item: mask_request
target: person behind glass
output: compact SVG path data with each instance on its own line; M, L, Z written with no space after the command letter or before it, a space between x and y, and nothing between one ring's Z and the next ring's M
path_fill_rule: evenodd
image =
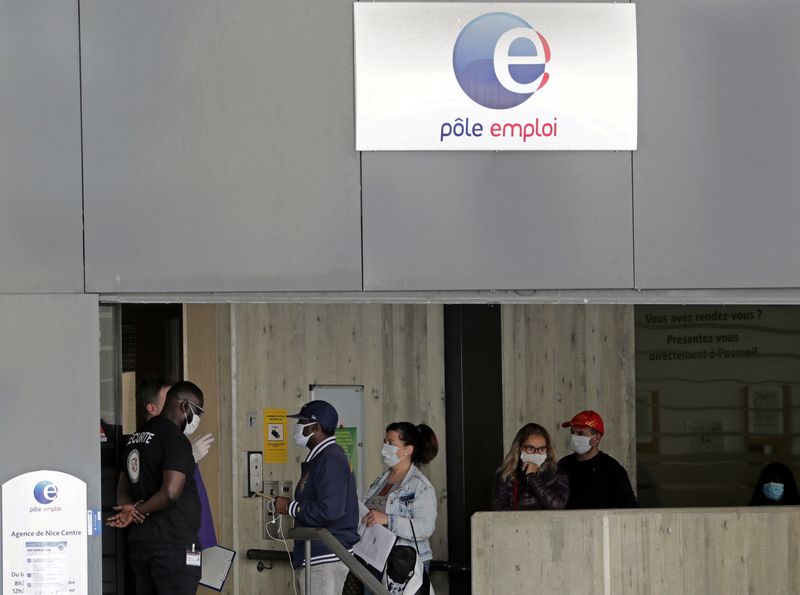
M556 454L549 434L545 428L535 423L528 423L518 431L502 464L497 471L493 499L493 511L515 510L563 509L568 501L570 488L567 475L557 467Z
M363 520L368 527L377 524L384 525L398 537L396 545L408 545L416 548L426 570L429 569L432 553L429 539L435 528L437 516L437 498L435 489L418 467L433 460L438 452L438 440L432 429L425 424L415 425L409 422L395 422L387 426L381 453L384 462L389 468L372 483L363 502L369 510ZM377 572L376 577L381 578L383 573Z
M750 506L795 505L800 504L800 496L793 473L787 466L781 463L774 462L767 465L763 468L759 476L758 483L749 504Z

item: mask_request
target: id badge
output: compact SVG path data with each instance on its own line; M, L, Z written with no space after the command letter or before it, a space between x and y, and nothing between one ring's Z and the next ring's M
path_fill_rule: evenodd
M193 550L186 550L186 565L188 566L201 567L201 553Z

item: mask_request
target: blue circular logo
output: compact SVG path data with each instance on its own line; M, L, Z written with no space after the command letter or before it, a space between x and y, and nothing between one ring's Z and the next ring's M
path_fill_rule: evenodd
M524 102L545 85L549 77L545 70L550 57L550 48L545 38L522 19L509 13L494 12L476 18L467 24L457 38L453 52L453 65L456 78L463 91L476 103L492 109L508 109Z
M34 487L33 494L36 500L40 503L45 505L53 502L56 498L58 494L58 489L56 485L49 481L45 480L40 482Z

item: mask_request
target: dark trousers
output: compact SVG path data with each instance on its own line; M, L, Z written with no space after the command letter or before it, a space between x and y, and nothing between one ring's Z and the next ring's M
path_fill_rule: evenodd
M137 595L196 595L201 574L201 567L186 565L187 546L159 543L136 543L129 543L130 564L135 578Z

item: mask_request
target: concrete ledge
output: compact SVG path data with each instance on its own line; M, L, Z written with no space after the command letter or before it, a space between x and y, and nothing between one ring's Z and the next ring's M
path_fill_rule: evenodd
M472 593L483 595L493 593L580 593L584 595L632 595L761 593L780 594L800 593L799 543L800 539L800 507L759 507L755 508L667 509L477 513L472 517Z

